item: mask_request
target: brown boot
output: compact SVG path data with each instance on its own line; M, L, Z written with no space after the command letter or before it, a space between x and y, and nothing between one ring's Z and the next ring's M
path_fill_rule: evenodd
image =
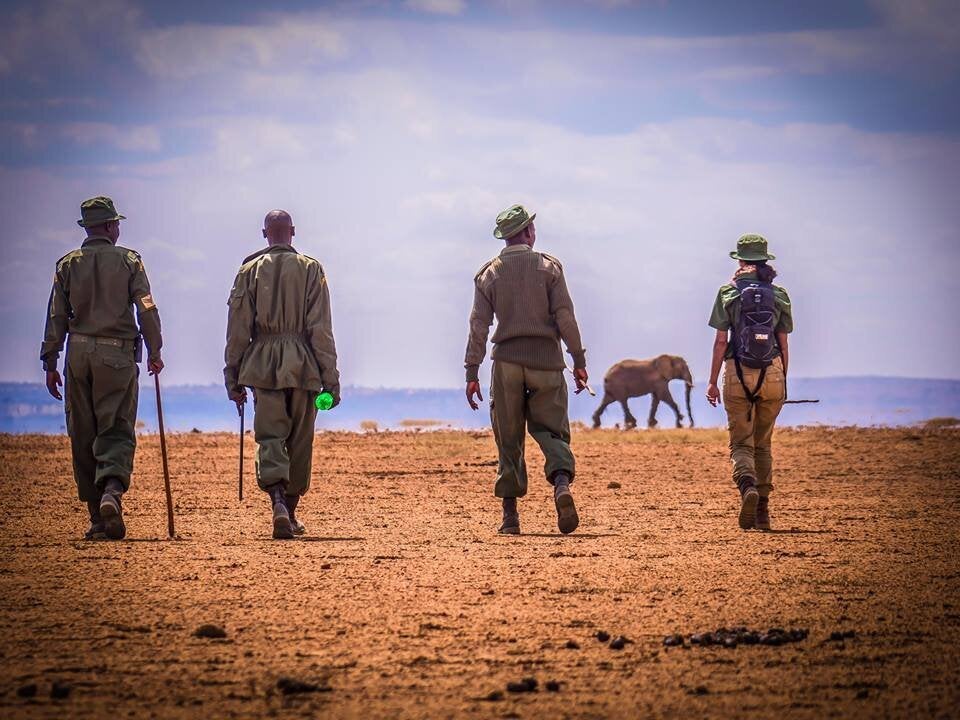
M268 490L271 500L273 512L273 539L292 539L294 535L287 506L282 483L278 483L269 487Z
M755 525L756 529L766 531L771 529L769 514L769 498L761 496L758 501L756 515Z
M558 518L558 527L562 534L568 534L576 530L579 524L579 518L570 488L571 477L563 472L557 472L553 478L555 502Z
M499 534L505 534L520 535L520 522L516 498L503 498L502 502L503 510L503 519L502 524L498 530Z
M756 486L756 480L751 476L743 476L737 481L741 496L741 506L739 514L739 524L740 528L746 530L754 528L756 521L756 514L759 496Z
M99 507L99 512L103 522L106 538L113 540L119 540L125 537L126 530L122 512L121 497L123 493L123 485L114 478L109 478L105 484Z

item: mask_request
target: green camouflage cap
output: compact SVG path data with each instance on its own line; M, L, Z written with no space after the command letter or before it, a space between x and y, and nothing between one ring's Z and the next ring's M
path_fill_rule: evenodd
M497 239L508 239L521 231L529 225L536 217L535 213L531 215L522 205L517 204L510 207L499 214L496 219L496 227L493 234Z
M763 236L756 234L745 234L738 239L737 244L737 249L730 252L730 258L751 262L774 260L775 256L767 252L768 245L767 241Z
M105 196L99 196L84 201L81 205L81 219L76 222L82 227L91 227L101 225L111 221L127 219L126 217L119 214L116 210L112 199Z

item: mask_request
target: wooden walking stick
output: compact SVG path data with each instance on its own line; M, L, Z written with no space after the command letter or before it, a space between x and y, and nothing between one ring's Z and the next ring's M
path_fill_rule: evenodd
M154 375L160 439L163 471L164 476L168 527L168 537L174 538L174 520L171 488L168 467L164 428L159 376L156 372Z
M239 467L238 485L239 491L239 499L241 503L243 499L243 482L244 446L244 436L245 404L241 402L237 402L237 407L240 418L240 444Z

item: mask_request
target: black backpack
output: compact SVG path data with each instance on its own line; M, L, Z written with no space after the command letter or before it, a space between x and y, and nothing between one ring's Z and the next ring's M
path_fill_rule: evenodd
M775 334L776 310L774 293L772 284L749 279L736 280L736 286L740 292L740 310L738 319L733 331L734 361L738 378L751 405L746 419L751 420L753 405L759 401L758 394L765 378L766 370L777 356L779 352ZM760 374L755 388L751 392L744 380L742 365L760 370Z
M735 358L743 365L752 368L764 368L770 365L779 352L775 336L776 307L774 293L772 284L743 278L735 283L740 293L740 311L733 338Z

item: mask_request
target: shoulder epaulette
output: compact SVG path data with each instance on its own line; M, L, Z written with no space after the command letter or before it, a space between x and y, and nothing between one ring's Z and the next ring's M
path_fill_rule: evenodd
M257 251L245 257L241 264L241 265L245 265L253 260L258 258L263 255L269 251L269 246Z
M555 264L562 273L563 267L561 262L557 258L546 253L540 252L541 257Z
M475 282L479 281L481 277L491 265L495 262L497 258L493 258L480 267L478 271L475 273L474 280Z

